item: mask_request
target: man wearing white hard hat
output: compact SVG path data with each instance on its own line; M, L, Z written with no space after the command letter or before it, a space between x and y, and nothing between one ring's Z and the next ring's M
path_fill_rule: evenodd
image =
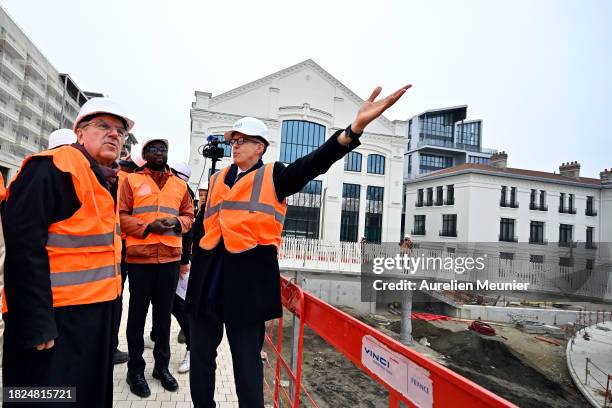
M67 145L77 142L77 137L75 133L70 129L57 129L50 134L49 137L48 149L52 149L60 146Z
M199 213L194 225L192 271L187 291L186 308L190 316L191 356L190 382L192 399L196 407L214 407L216 350L222 339L224 328L231 349L235 383L240 406L251 407L263 407L263 368L260 354L264 339L265 321L281 317L280 276L277 258L286 210L286 198L299 191L311 180L327 171L333 164L359 145L359 139L365 127L399 99L410 86L405 86L387 97L376 101L382 88L376 88L368 100L364 101L351 125L336 132L318 149L287 166L280 162L264 164L261 159L269 144L268 126L256 118L248 117L239 120L224 136L232 147L233 163L211 177L206 205Z
M193 222L193 202L185 182L173 174L167 165L169 142L163 138L148 138L142 141L141 156L146 164L128 175L121 187L120 210L121 229L126 235L126 261L130 282L130 295L127 326L128 351L129 355L127 381L131 392L143 398L150 396L150 389L144 375L146 364L143 357L144 345L144 328L150 302L153 307L154 346L153 353L154 358L153 377L161 382L162 387L169 391L177 391L178 383L169 371L170 351L169 342L172 306L179 276L182 250L182 234L190 230Z
M121 275L119 269L121 245L117 199L117 159L121 151L125 136L135 123L121 106L106 98L92 98L81 107L72 129L77 139L75 143L50 149L27 158L9 189L3 220L7 252L5 267L5 295L3 299L3 317L5 321L3 363L3 387L74 387L74 407L112 407L113 383L112 331L116 301L121 292ZM5 398L4 405L13 403Z

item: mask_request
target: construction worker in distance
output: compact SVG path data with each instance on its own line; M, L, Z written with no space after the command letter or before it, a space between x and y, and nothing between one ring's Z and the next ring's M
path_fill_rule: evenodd
M48 144L48 149L54 149L54 148L75 143L77 141L77 137L75 133L70 129L58 129L54 131L49 135Z
M193 204L185 182L174 175L167 166L167 161L169 142L165 139L147 139L143 141L141 154L147 164L129 175L121 187L120 218L122 231L126 233L126 260L130 281L129 285L130 295L127 326L128 351L129 355L127 381L132 393L143 398L150 396L150 389L144 375L145 361L142 356L144 345L143 338L146 317L150 302L153 308L153 326L155 330L154 361L153 377L160 380L162 387L169 391L176 391L179 385L168 369L170 358L169 342L172 306L178 281L182 248L182 234L190 230L193 222Z
M224 326L231 351L237 395L241 407L263 407L263 367L260 353L262 349L266 321L281 316L280 275L277 257L286 209L286 198L299 191L311 180L324 173L335 163L360 144L359 139L365 127L399 99L411 85L407 85L379 101L374 101L382 90L378 86L360 108L354 121L344 130L337 131L318 149L287 166L279 162L264 164L261 159L269 144L267 126L259 120L249 117L238 120L224 136L232 147L233 164L214 174L209 182L208 196L205 207L199 212L193 228L193 249L190 279L187 291L186 309L190 319L191 361L190 380L192 400L196 407L214 407L215 377L217 348L222 339Z
M74 401L66 404L75 407L112 407L113 390L112 333L115 302L121 291L121 278L119 267L121 252L117 198L117 159L121 151L125 136L135 124L123 108L108 98L92 98L82 106L73 125L77 139L76 143L41 152L25 159L19 172L9 188L3 220L6 245L5 286L3 300L3 318L5 322L2 371L4 387L75 387ZM24 406L20 401L10 401L5 394L4 406Z

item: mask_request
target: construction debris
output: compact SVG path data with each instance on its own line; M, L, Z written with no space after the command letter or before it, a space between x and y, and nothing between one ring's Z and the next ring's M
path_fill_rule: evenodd
M553 339L548 338L543 336L535 336L535 338L541 341L558 346L562 345L561 344L561 343Z
M564 334L562 329L560 327L549 325L544 324L540 322L528 320L519 320L515 322L515 327L524 332L530 334L544 334L559 338L564 338Z

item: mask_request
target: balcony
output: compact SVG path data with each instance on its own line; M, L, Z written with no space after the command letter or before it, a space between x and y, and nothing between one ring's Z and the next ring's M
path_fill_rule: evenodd
M577 247L577 243L573 241L559 241L558 243L558 247L576 248Z
M516 201L507 202L505 199L500 199L500 207L511 208L519 208L519 203Z
M47 78L47 74L46 72L41 66L34 62L30 59L29 58L26 64L26 70L38 76L40 78L38 79L46 80Z
M37 145L34 140L35 138L32 136L28 136L20 135L22 136L18 136L17 144L27 150L34 153L40 151L38 150L42 150Z
M59 120L53 116L53 115L48 112L47 112L44 117L43 120L52 125L53 128L58 128L60 127Z
M0 114L15 122L18 122L19 118L19 116L18 112L14 111L10 106L7 106L0 104Z
M10 50L18 56L24 60L27 56L25 49L18 45L17 41L3 28L0 34L0 42L4 43L7 47L6 49Z
M532 202L530 205L529 209L531 210L538 211L548 211L548 206L545 204L539 204Z
M26 96L24 96L22 100L22 105L38 116L42 116L43 114L43 106L41 106L40 102Z
M26 78L23 82L25 86L37 93L40 97L44 99L46 96L46 92L44 86L37 82L32 80L31 77L26 77Z
M6 55L3 55L1 59L2 63L3 66L19 80L23 80L24 76L24 70L13 60Z
M538 245L548 245L548 241L544 239L532 238L531 236L529 239L529 244Z
M435 147L440 147L453 149L465 151L477 152L489 154L494 154L498 152L496 149L483 148L478 146L453 142L449 140L446 140L428 137L424 134L422 132L420 137L426 136L421 140L419 140L417 144L417 148L426 147L426 146Z
M14 133L15 132L10 131L5 128L0 128L0 139L7 141L13 144L16 142L16 137Z
M594 250L597 249L597 244L594 242L586 242L585 244L585 248L588 249Z
M585 210L585 215L588 216L596 216L598 215L597 211L587 207Z
M0 88L5 92L12 97L17 100L21 100L21 91L11 83L5 80L4 76L0 76Z
M58 96L62 97L64 93L63 86L63 84L59 83L55 80L51 79L48 79L47 84L47 88L52 91Z
M576 209L574 208L567 208L563 206L559 206L559 213L572 214L576 214Z
M439 232L439 236L442 237L457 237L457 233L456 230L440 230Z
M49 106L50 107L57 112L61 112L62 111L62 107L61 103L56 100L56 99L52 97L48 97L46 100L46 101Z
M35 135L36 135L40 134L41 130L40 125L32 121L28 120L23 117L22 117L18 123L19 127L20 127Z
M514 243L518 242L518 237L516 236L511 236L499 234L498 237L500 242L514 242Z

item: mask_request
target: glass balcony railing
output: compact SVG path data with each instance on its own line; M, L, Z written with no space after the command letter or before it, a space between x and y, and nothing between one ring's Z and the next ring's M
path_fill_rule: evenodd
M428 146L432 146L450 148L461 150L484 153L493 154L499 152L495 149L491 149L469 144L459 143L454 142L448 139L426 137L418 141L417 148Z

